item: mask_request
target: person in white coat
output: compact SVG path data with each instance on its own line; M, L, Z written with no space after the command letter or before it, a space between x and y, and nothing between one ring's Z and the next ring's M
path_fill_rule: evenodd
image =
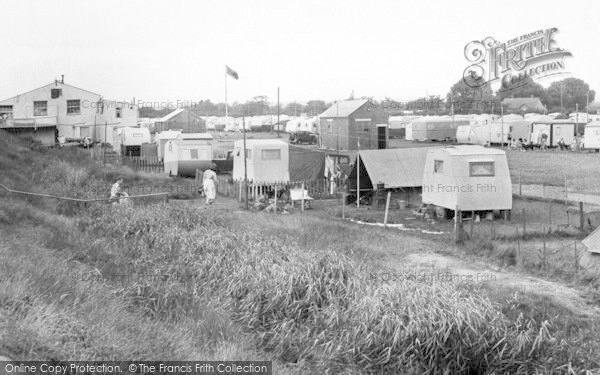
M206 199L205 205L213 203L216 198L216 190L217 176L215 171L217 166L213 163L210 168L204 171L203 176L203 189Z

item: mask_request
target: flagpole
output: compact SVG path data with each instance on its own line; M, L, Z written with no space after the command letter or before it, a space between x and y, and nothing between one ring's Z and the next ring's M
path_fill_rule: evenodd
M228 115L227 94L227 69L226 67L225 74L225 118L226 116L225 121L226 123Z

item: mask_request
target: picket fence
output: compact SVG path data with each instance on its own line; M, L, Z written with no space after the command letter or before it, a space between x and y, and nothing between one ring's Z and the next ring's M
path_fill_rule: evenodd
M245 200L246 192L243 185L247 186L247 193L248 199L255 201L259 196L278 194L296 188L304 188L312 199L332 199L338 197L338 191L336 185L325 179L316 180L294 181L261 181L261 182L249 180L245 184L244 180L235 180L230 176L220 174L217 178L217 194L226 197L235 197L241 202ZM202 185L202 177L203 171L197 169L195 180L199 187Z

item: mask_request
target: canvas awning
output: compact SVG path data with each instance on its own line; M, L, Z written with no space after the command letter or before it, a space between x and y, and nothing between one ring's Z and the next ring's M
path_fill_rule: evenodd
M582 241L583 244L587 247L588 251L600 254L600 227L598 227L590 234L584 239Z
M360 185L361 191L375 189L378 184L383 183L385 189L422 187L423 173L427 156L427 152L432 149L436 149L441 147L418 147L414 148L408 148L360 151L358 155L361 164ZM356 164L350 175L350 185L351 189L356 190Z

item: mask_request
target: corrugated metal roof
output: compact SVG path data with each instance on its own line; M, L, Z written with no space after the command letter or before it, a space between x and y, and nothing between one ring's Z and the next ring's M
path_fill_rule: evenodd
M321 114L319 117L324 118L336 118L347 117L357 110L369 101L366 99L359 99L357 100L349 100L339 101L335 103Z
M587 248L590 252L599 253L600 253L600 226L589 235L586 238L582 240L582 242Z
M384 183L385 188L422 187L423 172L425 167L427 152L432 149L440 149L440 147L419 147L417 148L387 149L383 150L364 150L359 152L360 159L366 169L372 184L374 188L379 183Z

